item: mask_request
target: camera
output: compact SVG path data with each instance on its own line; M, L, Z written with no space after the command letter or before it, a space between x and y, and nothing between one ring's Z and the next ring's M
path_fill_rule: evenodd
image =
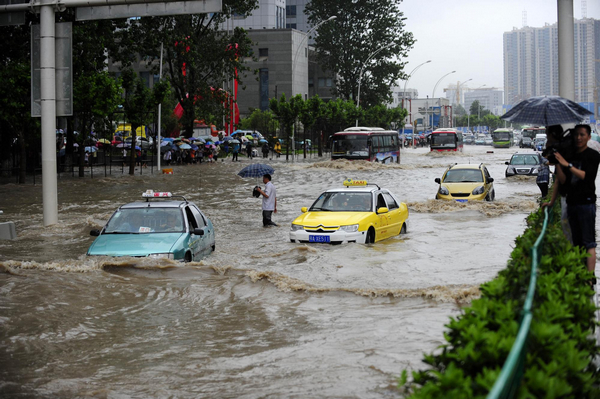
M259 186L255 186L252 192L252 196L256 198L259 198L261 194L260 194L259 190L260 188Z
M554 153L558 152L567 160L571 159L575 152L570 128L563 133L553 133L548 131L546 147L542 154L548 160L550 164L554 164L558 163Z

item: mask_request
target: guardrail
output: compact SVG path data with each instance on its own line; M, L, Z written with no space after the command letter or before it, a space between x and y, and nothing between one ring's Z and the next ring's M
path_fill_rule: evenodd
M545 235L548 223L550 217L548 207L544 207L544 222L539 236L531 249L532 264L530 281L524 305L522 311L522 318L517 336L509 354L503 366L500 374L486 399L507 399L515 397L523 375L526 352L526 345L529 335L532 319L532 312L533 300L535 293L537 278L537 271L539 263L540 253L540 245Z

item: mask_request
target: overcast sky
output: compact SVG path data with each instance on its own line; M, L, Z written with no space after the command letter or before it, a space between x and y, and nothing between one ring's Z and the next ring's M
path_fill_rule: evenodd
M419 64L428 60L432 61L418 69L410 79L407 88L417 89L420 98L431 97L436 82L446 74L454 70L457 72L444 78L438 85L435 93L435 97L445 97L443 90L450 83L462 82L473 79L463 87L478 88L482 86L503 89L503 33L522 26L523 11L527 11L527 26L538 27L557 22L557 0L403 0L400 7L406 18L406 29L414 35L416 42L408 57L405 72L409 73ZM587 0L587 18L600 19L600 0ZM582 17L581 0L574 0L574 15L577 20ZM398 81L402 88L405 81Z

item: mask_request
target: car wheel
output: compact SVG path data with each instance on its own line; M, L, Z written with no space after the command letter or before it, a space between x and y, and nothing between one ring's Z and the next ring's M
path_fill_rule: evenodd
M373 228L369 228L369 230L368 230L365 242L367 244L371 244L375 242L375 232Z
M295 243L296 240L292 239L290 239L291 244L292 243Z
M216 248L216 244L213 244L211 248L212 251L214 252Z
M400 234L406 234L407 232L407 230L406 223L403 223L401 228L400 230Z
M188 263L192 261L192 256L190 252L188 252L185 255L184 260L187 264Z

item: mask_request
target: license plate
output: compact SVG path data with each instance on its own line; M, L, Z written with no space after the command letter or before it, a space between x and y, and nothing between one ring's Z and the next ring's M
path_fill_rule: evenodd
M309 242L328 243L330 242L330 238L329 236L313 235L309 235Z
M457 199L456 202L467 203L468 201L469 200L463 199Z

